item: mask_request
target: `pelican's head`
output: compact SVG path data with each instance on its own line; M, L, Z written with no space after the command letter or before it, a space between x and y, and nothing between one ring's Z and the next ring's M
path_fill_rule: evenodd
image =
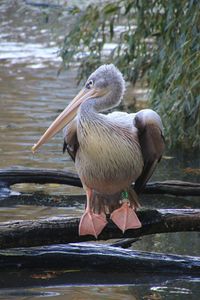
M86 82L84 87L65 109L56 119L50 126L36 144L32 148L33 153L42 145L68 124L76 117L78 110L80 106L90 100L90 103L94 102L96 110L102 111L114 106L118 105L124 93L125 85L123 77L121 73L114 65L110 64L111 65L102 65L91 74Z
M85 88L92 89L96 89L100 91L104 91L103 96L103 98L100 94L100 96L96 98L96 102L97 110L101 111L112 107L118 105L124 93L125 89L125 83L122 74L113 64L108 64L110 65L102 65L91 74L86 82L85 87Z

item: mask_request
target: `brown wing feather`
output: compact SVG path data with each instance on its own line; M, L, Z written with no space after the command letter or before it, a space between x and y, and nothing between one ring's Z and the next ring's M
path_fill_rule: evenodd
M162 134L162 131L159 125L155 120L151 122L145 122L145 119L140 116L136 116L135 121L135 125L138 129L138 136L139 140L144 161L144 165L143 170L141 174L137 180L136 180L134 188L138 195L141 192L145 186L145 185L152 175L155 169L157 164L160 160L164 151L165 146L164 142L164 138Z
M68 154L69 154L73 161L75 161L76 154L79 147L79 145L77 135L77 128L76 119L74 119L64 130L64 137L63 150L63 154L67 149Z

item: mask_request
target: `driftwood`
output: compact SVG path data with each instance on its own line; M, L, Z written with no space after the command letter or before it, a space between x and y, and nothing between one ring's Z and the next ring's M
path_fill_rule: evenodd
M200 277L199 270L200 259L197 257L192 257L173 255L168 255L144 252L121 250L111 247L98 245L99 248L89 245L63 245L51 246L28 249L22 248L0 251L0 258L1 274L0 278L1 294L5 298L12 298L19 295L19 287L23 288L28 287L30 292L30 287L40 287L37 290L37 297L49 296L48 289L46 293L41 287L49 286L53 287L79 285L116 285L123 284L134 285L133 296L136 292L137 299L142 299L144 295L143 290L149 286L173 286L175 281L181 282L183 286L196 284L193 287L193 295L195 299L199 298L198 282ZM28 298L27 288L24 293Z
M40 169L17 170L6 170L0 169L0 181L3 186L8 187L14 184L21 183L40 183L38 184L54 183L70 185L80 187L82 187L82 185L79 178L77 174L67 171L46 170Z
M110 272L117 272L124 273L128 272L143 273L158 273L174 275L175 274L183 274L200 275L200 258L194 257L174 255L170 255L131 250L126 250L106 245L98 244L99 245L88 244L76 244L49 246L30 248L27 249L23 248L4 250L0 250L0 268L5 268L20 269L26 268L59 269L64 269L84 271L94 271L99 272L107 270Z
M79 236L78 233L79 218L62 218L53 218L24 221L13 221L0 223L0 249L10 248L38 246L45 245L65 243L89 241L96 239L91 236ZM143 226L139 229L131 230L127 230L123 236L122 232L110 221L103 231L99 236L98 240L105 240L117 238L133 238L156 233L176 232L187 231L200 231L200 209L188 209L184 210L180 209L181 210L146 210L137 212L139 218Z
M29 286L35 285L38 275L38 283L41 284L40 276L47 276L49 283L56 284L58 274L63 279L65 284L82 283L88 284L95 283L129 283L145 281L156 282L164 280L172 280L172 278L185 278L185 276L194 276L195 278L200 276L200 258L172 255L125 250L116 247L120 246L129 247L132 240L118 242L111 246L107 245L75 244L71 245L66 243L90 241L95 240L92 236L79 237L78 232L79 218L49 218L45 219L22 221L15 221L0 223L0 259L0 266L4 271L3 278L0 282L1 286L9 287L9 282L16 282L9 271L13 269L22 270L29 268L33 270L42 269L43 275L34 273L26 279ZM124 234L110 221L99 237L99 240L122 238L132 239L151 234L158 233L189 231L200 231L200 209L195 209L179 210L143 210L136 212L142 223L142 228L134 230L127 230ZM16 183L53 183L64 184L82 187L77 174L52 170L0 170L0 187L7 188ZM146 186L145 193L154 194L191 195L195 196L200 195L200 184L176 181L166 181L150 183ZM1 206L5 205L6 198L1 201ZM81 200L85 201L85 196L80 196ZM24 286L25 281L23 277L21 285ZM44 270L53 270L50 274Z
M166 194L178 196L200 196L200 185L199 183L187 182L176 180L166 180L168 181L158 182L148 182L145 188L144 193L149 194Z
M41 184L50 183L54 183L70 185L79 187L83 187L77 174L67 171L48 170L38 169L29 169L27 170L0 170L0 186L5 187L9 187L14 184L19 183L36 183ZM200 196L200 184L196 183L171 180L162 182L153 182L147 183L145 188L144 193L149 194L167 194L183 196Z

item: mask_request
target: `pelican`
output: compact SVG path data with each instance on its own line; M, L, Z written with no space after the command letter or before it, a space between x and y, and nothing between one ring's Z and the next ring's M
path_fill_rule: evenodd
M33 153L43 144L49 140L59 131L64 128L64 151L67 150L74 161L76 169L81 181L87 197L87 201L85 211L80 221L79 228L79 235L92 235L97 238L107 223L108 215L123 233L126 229L134 228L140 228L142 225L135 212L139 205L137 197L140 193L151 176L162 156L164 149L163 128L160 116L154 111L150 109L144 109L136 113L116 112L106 114L101 113L118 105L123 97L125 89L125 83L122 74L112 63L108 65L102 65L91 74L86 82L85 86L50 126L36 144L32 147ZM134 191L131 187L132 182L135 182Z

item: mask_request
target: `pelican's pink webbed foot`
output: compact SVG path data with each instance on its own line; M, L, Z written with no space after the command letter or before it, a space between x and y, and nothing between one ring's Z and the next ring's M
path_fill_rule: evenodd
M94 214L91 210L86 210L82 217L81 218L79 226L79 235L92 235L96 237L96 239L106 225L107 223L105 215L101 214L103 215Z
M128 229L134 229L142 227L142 225L135 212L133 208L130 207L128 202L124 202L121 207L117 209L112 212L111 217L112 221L117 225L117 227L121 229L123 233Z
M86 191L87 199L87 204L85 212L81 218L79 226L79 235L92 235L96 237L96 239L106 225L107 223L105 214L101 213L102 214L97 214L93 213L90 207L90 202L92 199L92 190L88 188Z

